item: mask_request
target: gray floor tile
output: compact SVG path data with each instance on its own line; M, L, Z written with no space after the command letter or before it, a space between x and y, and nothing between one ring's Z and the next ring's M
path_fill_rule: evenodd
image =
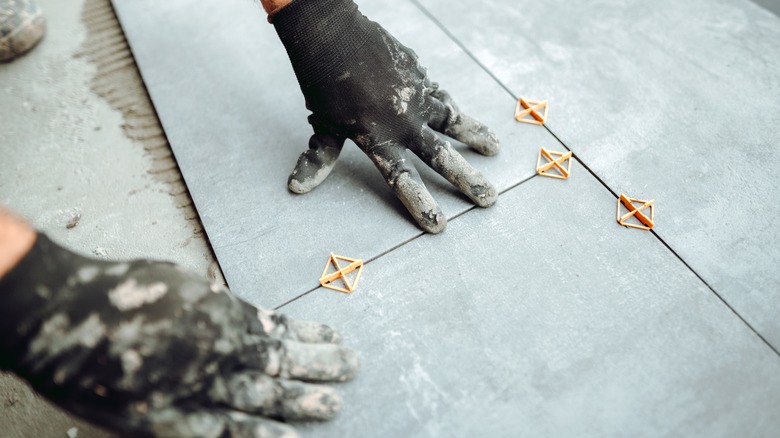
M286 187L287 176L311 134L302 97L283 47L258 6L246 0L210 0L193 7L189 1L113 0L120 19L203 222L231 288L250 301L268 306L278 305L316 286L330 251L368 260L420 233L371 164L354 145L348 145L330 179L307 196L290 195ZM484 158L462 147L465 156L502 190L532 175L539 146L554 147L555 140L540 127L520 125L513 121L514 100L415 7L406 1L392 5L373 0L360 2L365 13L387 27L398 38L416 50L434 78L452 93L463 109L496 129L506 146L498 157ZM451 217L472 206L441 178L418 166L444 211Z
M280 309L292 316L327 321L343 331L346 343L362 351L363 369L356 381L342 385L346 408L333 423L308 426L305 437L542 436L771 436L780 425L773 413L780 400L780 362L777 356L650 233L622 228L612 220L616 200L605 188L575 162L572 178L563 184L539 176L505 194L500 206L478 215L470 213L455 220L447 238L424 236L366 266L360 290L348 296L322 288Z
M776 15L780 16L780 0L752 0L756 3L762 6Z
M483 3L479 8L444 0L419 0L482 63L516 94L551 99L550 129L617 193L657 201L657 234L776 347L780 349L780 246L780 233L775 223L780 210L776 201L780 183L776 170L780 164L780 43L780 19L747 1L638 2L613 0L596 3L572 3L561 0L541 2L498 0Z
M615 198L576 162L571 180L563 182L538 177L506 193L493 209L472 211L453 221L444 236L423 236L366 265L360 289L350 296L320 289L282 308L293 316L328 321L344 331L347 343L362 351L365 368L356 381L343 385L346 411L335 421L302 429L310 436L672 436L770 435L779 427L772 410L780 401L780 359L652 234L623 228L614 223ZM229 1L194 8L182 0L164 2L114 0L149 88L210 237L233 290L257 304L276 305L314 286L330 250L369 259L419 234L367 160L352 146L328 182L308 196L292 196L285 188L286 176L309 135L301 98L284 53L273 32L250 2ZM499 79L528 95L552 98L551 129L567 131L573 147L611 185L617 179L629 195L657 197L662 238L684 230L689 217L708 220L690 233L725 232L703 210L712 199L729 201L737 189L724 187L725 199L705 190L705 204L692 203L694 188L703 186L703 179L726 181L715 172L738 172L749 158L729 169L720 150L732 127L712 131L714 120L682 112L678 126L667 127L668 104L690 85L680 82L649 94L662 81L634 65L629 49L603 68L607 79L599 78L562 42L576 34L578 26L564 26L569 19L596 20L575 5L547 23L550 29L535 27L545 5L529 4L522 8L538 11L520 21L517 3L494 1L468 10L461 3L426 2ZM361 2L365 14L379 21L418 52L431 71L460 100L464 108L492 125L503 136L505 151L493 159L466 155L502 188L510 187L532 174L538 147L555 141L542 128L514 124L512 98L408 2L387 4L377 0ZM578 40L577 50L595 57L609 51L610 38L623 37L620 47L628 48L630 35L615 35L609 25L623 20L620 7L593 15L604 19L603 29L592 30L597 48ZM718 134L718 153L691 167L675 161L702 153L697 144L677 131L699 127ZM438 179L425 172L446 212L457 214L470 206ZM727 265L725 275L763 287L770 281L765 266L778 257L771 252L755 268L760 278L751 279ZM668 38L650 31L637 48L668 64L667 48L651 38ZM691 105L710 115L715 108L704 84L695 84ZM610 81L619 93L649 92L644 107L598 88ZM661 67L677 81L685 78L694 56L683 52L683 68ZM733 233L711 237L714 249L745 235L732 223ZM653 22L641 10L652 6L636 3L631 15L639 26ZM667 136L680 135L682 147L670 156ZM763 100L764 112L747 122L753 133L768 113ZM528 37L564 34L547 46ZM672 190L680 175L691 180L687 189ZM712 38L712 33L688 35L675 28L686 40ZM664 103L646 121L632 118ZM741 218L737 212L721 212L727 221ZM551 55L560 71L544 68ZM521 48L537 55L516 60ZM771 165L777 156L758 148ZM620 168L611 180L603 176L612 167ZM774 184L764 177L755 188ZM632 119L629 128L621 127L620 119ZM577 127L563 129L565 119ZM726 21L724 32L736 30Z

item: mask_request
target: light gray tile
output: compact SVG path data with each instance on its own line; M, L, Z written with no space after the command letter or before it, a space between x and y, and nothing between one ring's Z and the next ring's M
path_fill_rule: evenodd
M368 260L421 233L366 157L352 143L347 146L335 171L323 185L308 195L298 196L287 192L286 180L300 152L305 149L311 132L301 94L285 52L259 6L247 0L207 0L194 7L190 1L114 0L117 12L227 280L234 291L255 303L276 306L318 285L318 279L331 251ZM502 190L532 175L539 146L553 147L555 140L541 128L516 124L513 119L514 100L411 3L403 1L388 7L384 1L361 1L362 10L416 50L434 78L452 93L464 110L488 124L500 135L505 148L498 156L487 158L460 147L466 157ZM436 199L450 218L472 206L440 177L418 165Z
M491 71L517 95L551 99L549 128L616 192L644 199L656 198L657 233L751 324L780 349L780 233L776 224L780 209L778 205L780 149L780 19L747 1L663 1L652 2L612 0L593 2L490 0L475 8L463 3L440 0L419 0Z
M362 371L355 381L342 385L345 409L335 421L306 427L304 436L325 437L621 436L773 436L780 424L774 413L780 400L780 362L775 354L650 233L622 228L613 219L616 198L575 162L571 180L564 182L537 177L506 194L495 209L469 213L455 220L446 238L426 235L365 266L360 289L349 296L321 288L280 309L293 317L329 321L345 334L345 343L362 352Z

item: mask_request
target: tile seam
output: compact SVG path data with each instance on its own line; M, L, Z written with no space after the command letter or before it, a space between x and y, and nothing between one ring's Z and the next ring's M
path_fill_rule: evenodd
M658 240L700 281L708 288L713 295L747 326L749 330L763 342L776 356L780 357L780 351L773 345L751 324L711 285L676 251L655 231L651 231L652 235ZM426 8L417 0L409 0L435 25L443 32L474 62L516 101L518 98L507 85L499 79L451 32ZM554 137L563 147L572 152L575 159L606 189L618 200L619 195L600 177L566 144L546 125L543 125L544 129Z

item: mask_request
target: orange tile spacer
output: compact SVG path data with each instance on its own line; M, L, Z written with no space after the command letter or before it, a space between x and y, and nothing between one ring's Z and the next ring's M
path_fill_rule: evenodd
M346 293L352 293L356 288L362 272L363 266L363 261L359 259L354 259L336 255L332 253L330 257L319 281L322 287ZM357 269L357 273L353 282L350 282L348 275ZM339 260L344 261L350 264L342 269L338 262ZM340 278L346 287L337 286L334 282ZM332 265L336 270L335 272L328 272Z
M568 179L570 175L572 151L562 152L547 151L543 146L539 153L537 161L537 174L543 176L561 179ZM544 164L541 164L541 160L543 156L550 161ZM560 175L551 172L547 172L554 168L560 172ZM568 166L564 167L564 166L568 160Z
M654 208L653 206L654 200L647 201L643 200L630 198L621 193L618 201L617 208L617 221L620 225L645 230L651 230L654 226ZM644 226L629 223L626 221L633 216ZM621 216L621 203L629 212ZM648 208L650 211L650 217L649 217L641 211ZM638 207L633 203L642 203L643 205Z
M515 118L518 122L541 125L546 123L548 111L548 101L546 100L541 101L527 100L521 97L518 101L516 107ZM539 114L537 110L544 109L543 114Z

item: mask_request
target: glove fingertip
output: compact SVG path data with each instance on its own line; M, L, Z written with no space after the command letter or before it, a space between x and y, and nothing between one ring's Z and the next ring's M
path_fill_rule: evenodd
M314 182L313 178L301 181L297 179L292 175L288 178L288 189L292 192L298 194L304 194L309 192L315 188L318 184Z
M323 156L323 151L310 150L303 153L300 157L293 171L288 178L288 188L292 193L303 194L309 192L321 184L328 176L335 166L336 160L338 154Z
M356 351L346 347L342 347L340 351L342 362L342 373L339 380L346 381L353 379L359 370L360 368L360 355Z
M431 218L427 216L420 218L416 218L418 223L421 227L425 231L432 234L438 234L446 229L447 221L446 217L440 213L435 214L435 218Z
M487 156L493 156L497 154L501 150L501 146L500 141L495 133L492 130L488 129L484 137L484 141L479 146L474 148L481 154Z
M490 207L496 203L498 197L498 193L496 189L493 185L486 181L485 180L485 185L481 186L478 188L475 187L473 191L474 195L474 200L477 205L483 208L487 208Z

